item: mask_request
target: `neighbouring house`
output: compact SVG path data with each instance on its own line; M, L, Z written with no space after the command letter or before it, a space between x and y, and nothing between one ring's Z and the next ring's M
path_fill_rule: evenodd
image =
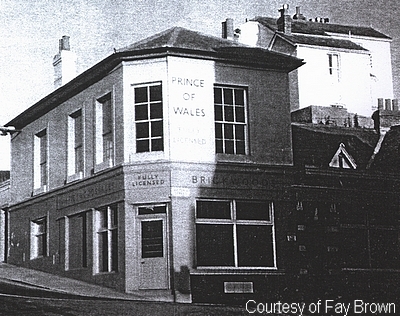
M393 91L390 44L392 38L369 26L344 25L331 23L330 18L322 18L308 19L300 12L300 7L296 7L296 12L292 17L289 13L289 5L284 5L278 18L260 16L248 21L237 28L234 34L238 41L256 47L264 47L270 50L285 53L302 59L307 63L290 74L290 85L291 109L296 110L311 106L324 106L344 108L350 113L369 118L378 105L377 99L385 100L385 103L392 103Z

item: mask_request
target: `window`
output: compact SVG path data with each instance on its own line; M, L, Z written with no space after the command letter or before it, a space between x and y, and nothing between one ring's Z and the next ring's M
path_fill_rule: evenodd
M273 222L273 203L269 201L229 201L201 200L196 203L196 244L197 266L204 267L256 267L271 268L275 267L274 231Z
M222 87L214 87L214 100L215 122L215 135L216 153L235 154L246 154L246 135L247 131L246 120L246 90L242 88Z
M83 145L83 135L84 137L83 127L82 110L78 110L69 116L69 121L68 150L68 175L79 174L77 173L83 172L84 168Z
M163 115L162 92L162 85L159 83L142 86L138 86L134 88L135 123L136 129L136 152L143 152L162 151L164 150L163 137Z
M45 129L35 135L34 146L34 188L36 189L41 188L45 190L47 186L48 182L48 154L47 133Z
M97 227L98 261L98 272L109 272L118 271L118 214L117 205L112 206L104 207L97 210Z
M109 167L113 165L114 154L114 150L113 119L113 113L111 93L110 93L105 96L97 100L96 107L96 164L105 163L104 167Z
M341 254L342 264L344 268L361 268L384 269L398 269L400 256L400 232L397 224L399 219L398 212L398 206L394 203L380 199L380 203L367 203L363 204L353 203L342 203L338 204L341 225L341 229L343 244Z
M334 80L338 82L340 81L340 64L339 55L337 54L328 54L329 69L329 73Z
M39 219L37 219L31 222L31 249L30 258L32 259L45 256L47 255L47 221L45 217Z

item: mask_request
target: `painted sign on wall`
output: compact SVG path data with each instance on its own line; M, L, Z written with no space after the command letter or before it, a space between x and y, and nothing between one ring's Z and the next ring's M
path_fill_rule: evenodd
M171 159L179 161L213 161L215 152L214 147L214 125L213 96L214 74L214 62L206 61L186 60L171 58L168 64L169 113L170 127L170 139Z

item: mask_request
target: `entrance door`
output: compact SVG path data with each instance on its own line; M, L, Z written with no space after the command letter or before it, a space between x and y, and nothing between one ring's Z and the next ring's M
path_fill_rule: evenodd
M140 269L140 289L168 289L168 273L167 250L166 225L166 205L161 206L143 208L139 207L140 239L139 251Z

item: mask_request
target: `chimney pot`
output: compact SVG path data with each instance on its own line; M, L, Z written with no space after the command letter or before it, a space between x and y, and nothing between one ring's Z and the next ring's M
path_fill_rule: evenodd
M393 107L393 111L399 111L398 99L393 99L392 102Z
M383 98L378 98L378 110L383 110L384 108L384 103Z
M234 26L233 19L231 18L227 18L225 22L222 22L222 38L233 40L234 38Z
M385 110L390 110L388 111L392 110L391 106L392 104L392 100L390 99L385 99Z
M68 50L69 52L70 48L70 44L69 41L70 37L68 36L62 36L62 37L59 41L59 49L60 51L64 50Z
M305 16L301 13L301 8L300 6L296 6L296 13L293 17L294 20L304 20L304 21L306 20Z

